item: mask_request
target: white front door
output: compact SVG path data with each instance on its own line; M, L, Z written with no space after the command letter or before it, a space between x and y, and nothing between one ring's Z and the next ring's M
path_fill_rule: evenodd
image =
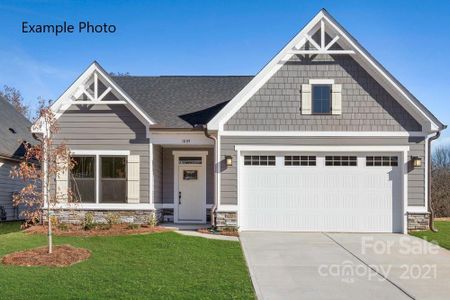
M201 165L178 165L178 194L175 200L178 207L178 218L177 222L202 223L206 222L206 180L204 167Z

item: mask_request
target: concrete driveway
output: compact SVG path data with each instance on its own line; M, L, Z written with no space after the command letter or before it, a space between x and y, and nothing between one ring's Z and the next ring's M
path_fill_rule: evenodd
M450 252L444 249L417 238L399 234L360 234L338 233L286 233L264 232L242 232L240 238L258 299L425 299L450 299Z

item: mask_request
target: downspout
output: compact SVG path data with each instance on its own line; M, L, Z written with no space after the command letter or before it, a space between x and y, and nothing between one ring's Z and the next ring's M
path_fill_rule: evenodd
M440 136L440 131L438 131L434 136L429 138L428 143L428 171L427 169L428 175L428 200L427 198L429 213L430 211L429 226L430 230L434 232L438 231L434 226L433 222L434 218L434 212L431 204L432 200L431 194L431 190L432 172L431 173L432 167L432 161L431 146L431 142L434 140L438 139Z
M217 208L218 190L218 174L219 170L218 145L217 137L213 135L209 134L207 127L208 126L203 126L205 136L210 139L214 140L214 202L213 206L211 210L211 222L212 226L215 226L215 213Z

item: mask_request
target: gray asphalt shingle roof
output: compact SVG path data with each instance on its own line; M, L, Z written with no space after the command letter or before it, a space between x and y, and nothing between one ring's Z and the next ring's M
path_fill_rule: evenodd
M24 147L22 146L23 140L33 144L34 139L30 131L31 122L15 110L15 109L7 100L0 96L0 155L10 157L18 158L24 155Z
M197 124L205 124L253 78L253 76L160 76L156 77L146 76L112 76L113 80L134 100L146 111L148 115L156 121L160 127L167 128L191 128Z

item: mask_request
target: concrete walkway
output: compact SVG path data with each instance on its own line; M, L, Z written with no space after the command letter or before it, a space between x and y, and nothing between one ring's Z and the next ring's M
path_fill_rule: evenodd
M176 230L175 232L179 233L180 234L189 236L200 237L210 239L220 240L235 241L239 241L239 237L221 235L215 234L209 234L201 233L197 231L189 230Z
M282 233L264 232L242 232L240 238L258 299L425 299L450 299L450 252L414 237L397 234Z

